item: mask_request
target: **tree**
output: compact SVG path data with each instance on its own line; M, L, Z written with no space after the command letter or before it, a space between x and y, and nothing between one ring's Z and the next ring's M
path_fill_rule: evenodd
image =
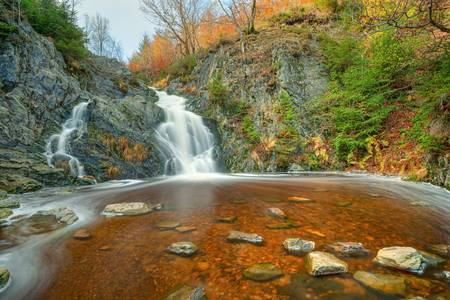
M196 52L198 44L198 40L197 31L205 8L203 0L140 0L141 8L149 21L154 24L161 27L162 31L170 33L178 42L181 46L183 54L186 55L192 54Z
M82 0L59 0L61 1L61 5L66 8L66 9L69 13L70 17L73 22L76 22L77 19L78 7L81 4Z

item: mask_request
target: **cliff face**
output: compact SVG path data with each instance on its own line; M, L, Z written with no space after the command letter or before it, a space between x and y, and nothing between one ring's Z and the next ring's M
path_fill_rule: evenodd
M161 168L157 153L152 128L162 119L162 113L154 103L157 99L154 92L135 79L123 65L116 61L100 57L92 57L81 63L73 62L68 65L49 39L36 33L27 22L19 24L11 20L6 12L2 12L1 20L11 27L0 35L0 188L9 192L23 192L36 189L43 186L68 184L78 180L69 175L67 164L61 163L55 168L48 167L45 155L45 146L51 135L59 133L62 125L70 116L73 107L82 102L89 102L87 131L84 135L73 140L71 144L71 153L76 156L84 166L87 174L100 179L147 177L160 174ZM139 150L139 159L129 158L123 153L124 149Z

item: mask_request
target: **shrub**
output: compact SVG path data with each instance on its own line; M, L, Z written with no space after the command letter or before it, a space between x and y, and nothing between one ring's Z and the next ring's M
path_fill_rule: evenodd
M186 76L191 74L197 63L197 60L195 55L188 55L176 61L166 69L167 74L171 76L171 78L174 78Z
M246 115L243 119L242 126L243 124L243 130L246 136L250 141L252 143L258 143L260 140L260 133L255 126L252 119L250 115Z
M223 82L222 80L222 76L220 72L215 72L211 79L210 80L207 87L208 91L209 99L214 106L226 106L228 98L228 94L229 94L226 86Z

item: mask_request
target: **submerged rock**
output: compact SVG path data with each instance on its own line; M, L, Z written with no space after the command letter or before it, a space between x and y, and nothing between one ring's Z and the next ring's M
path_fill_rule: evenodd
M288 202L295 203L311 203L316 201L308 198L293 196L292 197L288 197Z
M336 274L345 273L348 271L348 267L346 263L333 255L329 253L319 251L315 251L310 253L306 257L305 262L305 266L307 273L313 276L331 275Z
M328 245L327 246L327 250L331 251L332 252L336 255L340 257L360 257L367 256L368 252L364 247L362 243L352 242L336 242L336 243Z
M260 245L263 243L263 238L260 236L256 234L252 233L247 233L236 231L230 231L228 236L227 239L229 242L237 242L237 243L241 242L245 242L253 244Z
M286 219L287 217L287 216L281 209L272 207L273 208L268 208L266 211L266 213L270 216L282 219Z
M428 266L436 267L441 264L445 263L447 260L437 255L423 251L419 251L423 258L423 260L427 265Z
M416 273L421 273L425 270L426 265L421 254L415 249L411 247L392 247L384 248L379 250L376 257L373 261L383 266L401 270Z
M172 293L165 299L168 300L198 300L205 299L205 292L203 288L197 287L186 286L182 286Z
M399 276L380 274L376 274L363 271L358 271L353 275L354 279L366 286L384 294L391 295L398 295L403 296L406 292L406 286L405 279Z
M237 217L235 216L229 216L231 217L226 217L218 218L216 221L219 223L230 223L228 224L234 223L237 219Z
M13 211L9 208L1 208L0 211L0 219L2 219L7 218L13 214Z
M303 240L299 238L287 238L283 243L284 248L288 251L288 253L296 255L303 254L313 251L315 247L315 243L312 241Z
M191 232L196 230L196 227L192 226L178 226L180 227L176 227L175 230L180 233L186 233Z
M10 274L9 270L5 267L0 267L0 289L4 288L8 282L10 278Z
M168 252L178 255L183 256L190 256L194 255L197 251L198 249L196 245L191 242L178 242L171 244L167 249Z
M337 206L342 207L348 207L352 205L353 203L352 201L346 200L339 200L341 201L337 201L336 204Z
M296 228L301 227L298 224L288 220L285 222L268 224L267 223L266 228L276 230L281 230L285 229Z
M91 236L90 232L86 229L80 229L76 231L73 237L78 240L87 240L91 238Z
M279 277L283 276L283 272L273 264L271 263L257 263L248 268L244 270L243 274L245 278L250 279L256 281L266 281L278 278Z
M57 208L44 211L39 211L35 214L32 216L54 216L57 220L60 223L64 223L68 225L72 224L78 220L78 217L73 210L67 207L63 207L61 208Z
M148 213L152 211L152 209L148 204L141 202L128 202L130 203L124 202L126 203L120 203L110 204L106 206L103 212L104 213L108 214L125 215L137 215L144 214Z
M432 245L428 245L427 249L431 252L435 254L439 255L443 257L450 258L450 245L440 244L436 244Z
M155 227L156 226L158 229L165 230L169 230L174 229L178 227L180 227L181 224L179 222L173 221L163 221L156 223Z
M4 200L0 200L0 209L7 208L13 209L14 208L20 208L20 204L19 200L11 199L2 199Z

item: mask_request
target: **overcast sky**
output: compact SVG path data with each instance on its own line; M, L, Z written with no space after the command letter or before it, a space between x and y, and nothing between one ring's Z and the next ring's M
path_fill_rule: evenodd
M111 32L112 37L120 41L124 53L125 59L129 58L138 47L144 33L152 34L154 31L154 26L149 23L144 17L139 8L139 0L82 0L79 9L79 14L78 14L80 25L83 26L84 15L94 16L97 12L104 17L108 18L110 22Z

